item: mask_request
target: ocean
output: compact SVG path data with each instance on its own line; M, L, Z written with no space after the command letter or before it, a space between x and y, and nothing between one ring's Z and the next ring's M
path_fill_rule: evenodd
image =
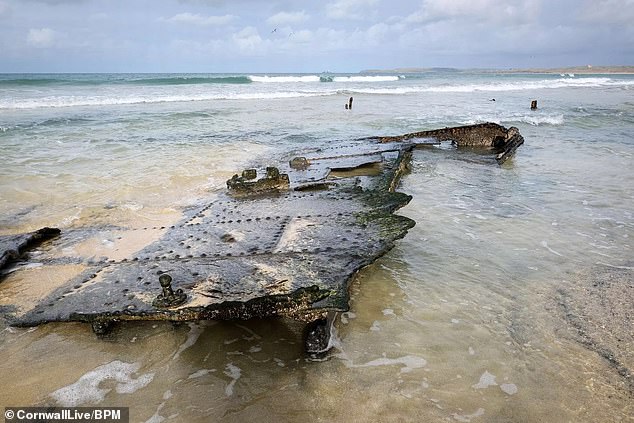
M108 340L97 339L86 324L51 324L25 330L0 324L0 374L6 382L0 389L1 406L66 405L128 406L134 422L189 421L357 421L562 422L631 421L633 384L626 375L634 368L633 341L608 332L582 331L573 313L593 323L589 299L603 288L594 281L625 276L625 290L634 265L632 246L634 234L634 75L528 74L443 70L414 74L0 74L0 236L51 226L67 229L116 225L131 229L177 222L184 211L223 192L226 180L247 166L271 164L287 153L374 135L390 135L490 121L519 128L526 141L513 158L500 167L487 155L444 146L418 150L399 190L414 197L399 213L418 222L390 253L360 272L352 285L351 311L337 317L334 349L323 360L313 360L302 353L302 326L292 321L204 322L179 325L145 322L120 325ZM64 267L46 274L36 267L21 267L0 282L0 308L19 295L29 295L73 271ZM115 244L107 236L83 247L90 254L107 254ZM350 96L354 98L352 111L344 108ZM538 100L538 110L530 110L531 100Z

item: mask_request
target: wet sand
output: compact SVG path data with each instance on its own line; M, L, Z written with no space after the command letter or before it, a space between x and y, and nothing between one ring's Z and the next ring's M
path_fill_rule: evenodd
M568 325L573 339L600 356L621 378L614 378L615 385L634 400L634 266L624 266L617 268L604 265L600 265L593 268L591 272L578 275L571 282L560 287L557 291L558 305L562 317Z

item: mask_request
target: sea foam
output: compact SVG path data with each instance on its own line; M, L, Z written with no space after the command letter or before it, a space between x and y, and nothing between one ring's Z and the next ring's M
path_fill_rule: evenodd
M634 85L634 81L624 80L615 80L608 78L578 78L574 79L566 78L567 79L560 78L558 79L553 79L506 82L496 82L472 84L455 84L435 85L431 86L426 84L394 87L366 88L356 88L350 91L355 92L369 94L402 94L432 92L460 93L483 92L494 92L517 91L574 87L583 87L587 88L600 87L626 87Z
M80 377L79 381L55 391L49 395L60 405L66 407L75 407L80 405L89 403L94 404L103 401L105 397L112 389L99 387L101 383L107 380L113 380L117 382L115 389L117 393L124 394L132 393L148 385L154 379L154 373L148 373L141 375L137 378L133 378L132 374L137 373L141 366L141 363L127 363L116 360L100 366Z
M461 124L470 125L486 122L492 122L500 124L516 123L517 122L523 123L535 126L550 125L556 126L564 124L565 120L564 115L559 113L560 114L518 113L505 113L493 114L494 113L471 116L470 118L460 121Z
M385 82L398 81L400 78L397 76L338 76L333 78L333 82Z
M269 83L283 83L306 82L320 82L320 77L316 75L294 76L261 76L249 75L248 78L254 82Z
M0 100L0 109L28 109L96 106L108 106L146 104L202 101L223 100L241 100L276 99L333 95L337 92L314 92L286 91L281 92L225 93L218 93L183 95L131 96L105 96L101 97L91 96L70 96L48 97L34 99L16 100Z
M226 396L232 396L234 391L234 387L236 383L241 377L241 369L232 363L228 363L225 368L224 374L228 376L231 380L225 388L225 392Z
M252 82L271 83L301 83L324 82L384 82L397 81L401 78L397 76L385 75L362 75L342 76L320 75L282 76L267 76L249 75L248 77Z
M347 360L346 365L348 367L353 368L376 367L385 366L402 365L400 373L408 373L416 369L425 367L427 364L426 360L417 356L408 355L392 359L391 358L383 357L361 364L353 364L351 360Z

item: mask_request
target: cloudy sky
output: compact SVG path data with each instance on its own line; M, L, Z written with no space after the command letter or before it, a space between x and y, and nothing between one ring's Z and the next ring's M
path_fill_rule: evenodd
M352 72L372 68L423 67L479 67L498 68L521 67L551 67L569 65L634 64L634 0L240 0L0 0L0 72Z

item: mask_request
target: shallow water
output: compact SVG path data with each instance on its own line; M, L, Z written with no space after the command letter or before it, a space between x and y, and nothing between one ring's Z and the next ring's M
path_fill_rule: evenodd
M0 101L0 233L16 233L48 225L64 228L113 224L134 228L176 221L184 208L214 196L232 174L248 164L278 157L289 151L367 135L394 134L490 120L519 127L526 141L513 160L498 168L490 156L444 147L416 151L411 169L399 188L414 197L400 212L418 223L388 254L360 273L352 286L351 311L338 316L334 349L324 360L311 360L302 353L302 325L292 321L206 322L174 326L168 323L132 323L119 326L107 340L97 340L86 324L51 324L33 329L2 327L0 375L10 382L0 387L1 405L106 405L131 407L131 421L359 421L560 422L633 421L632 395L612 366L598 354L580 344L564 318L556 292L592 272L632 267L634 161L632 77L574 78L462 74L393 81L305 82L187 86L185 91L169 86L122 84L3 87L21 109ZM20 286L51 283L34 268L12 272L0 286L0 302L20 292ZM161 102L118 104L107 99L136 98L142 93L171 98ZM177 101L176 96L213 95L227 98ZM353 94L354 110L344 111L343 104ZM539 99L539 111L527 110L532 98ZM109 249L108 239L93 248Z

